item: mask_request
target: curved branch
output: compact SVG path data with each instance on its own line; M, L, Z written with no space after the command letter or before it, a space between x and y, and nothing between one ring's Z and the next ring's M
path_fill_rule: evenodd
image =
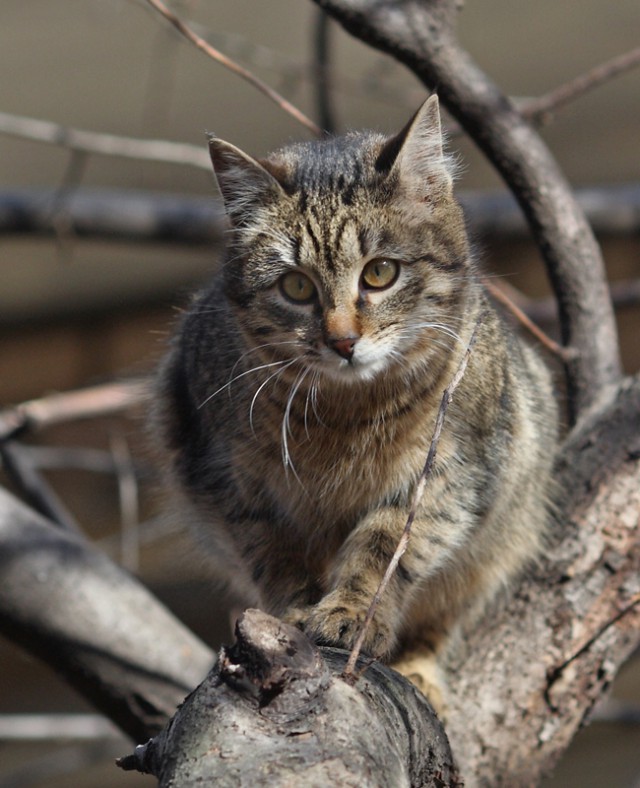
M569 393L575 418L600 396L604 388L621 377L616 328L601 255L590 228L553 158L541 139L508 99L476 65L456 41L454 28L460 3L449 0L313 0L337 19L350 33L403 62L429 87L437 90L443 102L488 157L511 188L526 216L545 261L559 304L563 343L572 350L572 359L566 364Z
M203 678L216 656L180 623L137 581L80 538L56 528L0 488L0 631L54 668L97 708L137 741L142 741L160 730L185 695Z

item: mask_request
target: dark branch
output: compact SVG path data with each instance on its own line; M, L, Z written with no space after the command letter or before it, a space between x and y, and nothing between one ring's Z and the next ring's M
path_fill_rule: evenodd
M82 188L65 198L64 207L69 229L76 237L135 241L210 245L222 242L225 225L223 208L212 198L127 191L98 191ZM631 236L640 233L640 186L635 183L605 187L577 189L574 195L595 231L604 234ZM469 223L475 234L491 237L522 238L528 234L527 225L514 199L504 192L473 192L459 193ZM55 203L55 192L46 190L0 191L0 235L23 234L55 234L52 208Z

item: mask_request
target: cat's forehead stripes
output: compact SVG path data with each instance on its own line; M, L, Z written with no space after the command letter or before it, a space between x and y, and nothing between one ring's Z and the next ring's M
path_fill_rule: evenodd
M364 250L357 217L341 212L335 213L310 209L307 215L299 225L294 244L298 251L299 265L312 267L320 273L324 271L334 274L344 268L350 269L364 257Z

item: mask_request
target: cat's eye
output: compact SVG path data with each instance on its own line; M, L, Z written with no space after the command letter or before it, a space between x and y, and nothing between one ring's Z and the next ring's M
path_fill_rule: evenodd
M361 278L362 286L366 289L384 289L391 286L396 280L400 271L400 265L396 261L384 258L378 258L370 261L366 264L362 272Z
M279 282L280 289L283 295L289 300L298 304L307 304L312 302L315 298L317 293L315 285L309 277L298 271L291 271L282 276Z

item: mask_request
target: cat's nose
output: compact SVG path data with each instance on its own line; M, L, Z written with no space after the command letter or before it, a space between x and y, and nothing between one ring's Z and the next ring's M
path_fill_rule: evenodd
M352 359L357 341L358 341L358 337L354 336L349 336L336 339L329 339L327 343L329 347L345 359L349 361Z

